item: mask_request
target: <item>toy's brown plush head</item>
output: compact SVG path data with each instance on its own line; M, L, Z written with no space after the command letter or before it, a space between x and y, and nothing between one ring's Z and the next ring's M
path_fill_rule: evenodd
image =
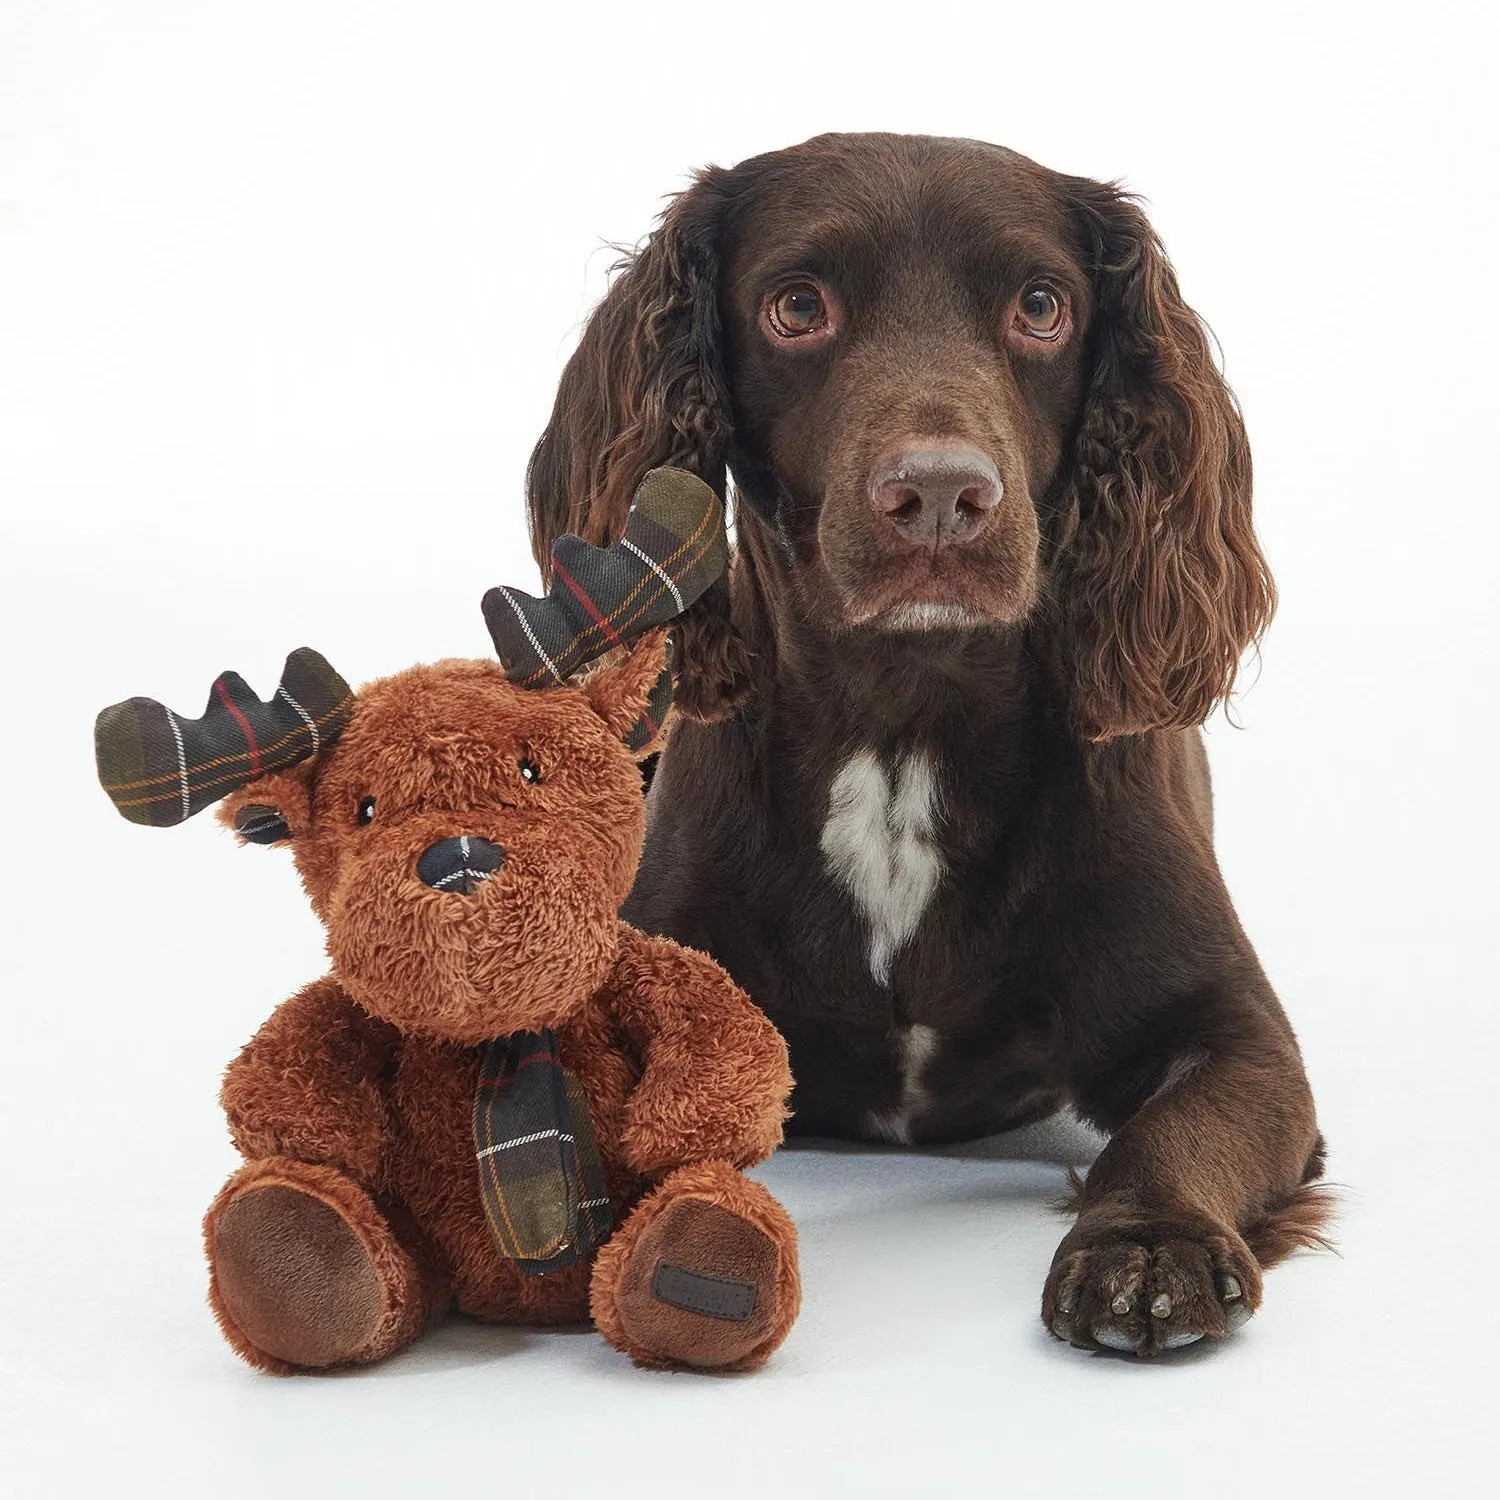
M646 478L621 538L606 550L566 537L554 547L552 588L544 600L502 587L485 596L484 609L501 661L444 661L371 683L356 695L315 651L293 652L276 693L264 703L233 673L216 680L203 717L185 720L153 700L136 698L104 710L95 726L100 777L122 813L135 822L168 826L223 798L220 817L250 843L290 843L309 896L325 924L336 978L366 1011L402 1029L465 1044L556 1026L598 989L615 957L617 915L638 864L646 814L636 759L656 749L670 692L664 625L721 575L728 560L721 505L711 489L689 474L659 469ZM629 640L631 649L575 685L568 680L580 667Z
M579 687L530 692L510 684L498 663L454 660L411 669L362 688L337 743L314 758L250 783L226 800L219 817L253 842L289 842L313 905L325 923L336 978L366 1011L402 1029L471 1045L509 1032L555 1026L599 987L615 955L616 915L638 863L645 819L639 772L627 741L664 666L663 637L657 632Z

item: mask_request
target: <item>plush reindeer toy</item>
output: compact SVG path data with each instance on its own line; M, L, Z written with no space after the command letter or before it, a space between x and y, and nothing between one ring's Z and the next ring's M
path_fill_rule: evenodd
M783 1042L763 1016L710 958L627 927L616 916L638 865L645 815L636 756L656 748L669 685L662 626L723 572L727 551L718 497L693 476L665 469L647 477L620 541L605 551L568 537L558 543L548 598L493 589L484 606L502 660L422 665L352 692L316 652L294 652L275 695L264 704L232 673L217 680L203 718L188 722L146 698L105 709L95 729L101 780L127 819L172 825L213 802L244 841L289 844L311 901L327 929L331 970L274 1012L227 1071L221 1097L243 1164L221 1191L204 1220L212 1305L229 1343L254 1365L282 1373L373 1361L400 1349L450 1308L501 1323L566 1324L592 1319L609 1342L644 1365L744 1369L761 1364L787 1334L800 1300L793 1225L779 1203L741 1172L779 1144L790 1082ZM588 661L632 641L627 653L573 685L568 678Z

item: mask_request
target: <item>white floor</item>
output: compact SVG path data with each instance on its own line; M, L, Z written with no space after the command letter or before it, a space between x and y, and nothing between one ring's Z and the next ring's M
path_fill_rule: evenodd
M921 1495L978 1489L1006 1495L1476 1495L1494 1492L1494 1214L1469 1202L1487 1189L1458 1148L1447 1161L1397 1149L1407 1127L1373 1098L1335 1122L1335 1166L1360 1184L1347 1198L1342 1257L1302 1256L1270 1275L1265 1310L1232 1344L1146 1364L1070 1350L1046 1337L1035 1314L1040 1281L1061 1225L1049 1206L1064 1185L1063 1159L1086 1160L1091 1142L1078 1127L1039 1128L1009 1141L933 1155L807 1147L784 1151L759 1173L798 1218L804 1255L806 1310L784 1349L763 1373L734 1379L639 1372L590 1332L524 1333L453 1322L382 1367L336 1377L276 1379L250 1372L221 1344L205 1307L195 1221L232 1156L210 1129L207 1070L188 1048L161 1051L145 1026L111 1028L100 1013L96 1030L10 1054L8 1092L53 1094L47 1115L7 1111L6 1273L0 1372L6 1493L26 1497L113 1493L194 1496L588 1493L595 1482L626 1495Z

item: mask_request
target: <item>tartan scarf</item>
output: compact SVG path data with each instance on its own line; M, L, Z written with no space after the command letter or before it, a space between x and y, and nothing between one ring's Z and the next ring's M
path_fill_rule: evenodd
M564 1268L589 1255L607 1238L613 1226L612 1212L586 1098L577 1077L563 1069L554 1032L518 1032L488 1043L483 1053L473 1112L473 1129L483 1207L497 1250L524 1274L537 1275Z

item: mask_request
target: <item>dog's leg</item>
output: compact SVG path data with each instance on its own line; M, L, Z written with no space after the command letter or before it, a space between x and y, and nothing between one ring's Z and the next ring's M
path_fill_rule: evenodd
M1249 1319L1261 1301L1261 1270L1301 1244L1323 1244L1319 1231L1329 1207L1327 1194L1307 1185L1322 1172L1322 1149L1311 1096L1295 1044L1272 998L1268 1009L1253 998L1242 1013L1225 1018L1223 1004L1214 1007L1212 1035L1177 1049L1169 1060L1124 1078L1101 1075L1077 1090L1080 1111L1114 1133L1078 1193L1078 1220L1057 1251L1044 1291L1043 1318L1052 1333L1077 1345L1146 1355L1229 1334Z

